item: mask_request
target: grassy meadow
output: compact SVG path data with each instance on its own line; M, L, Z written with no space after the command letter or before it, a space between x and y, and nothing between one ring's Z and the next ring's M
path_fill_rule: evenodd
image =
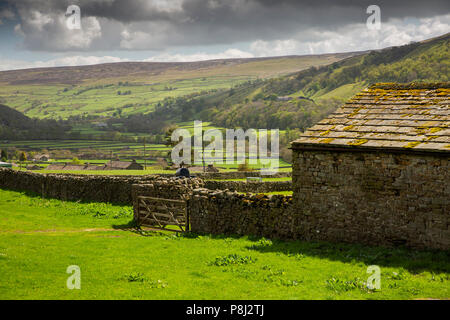
M429 298L448 299L450 295L450 261L448 253L352 245L294 241L288 242L249 237L216 236L191 234L185 235L147 231L138 232L132 228L132 209L128 206L115 206L107 204L67 202L42 198L17 192L0 190L0 299L414 299ZM374 291L366 288L367 267L374 264L381 267L381 289ZM81 271L81 290L69 290L66 286L68 275L65 270L71 265L78 265Z
M122 109L121 114L146 113L152 111L157 103L168 97L179 97L198 92L230 88L243 82L260 78L268 78L287 74L306 69L312 66L324 65L338 61L353 54L329 54L325 55L282 57L266 59L239 59L235 61L228 61L202 62L183 65L167 63L163 66L159 65L147 72L122 64L114 64L111 70L106 70L104 66L100 65L87 68L63 68L55 73L47 80L47 70L23 70L13 71L11 76L0 74L0 102L21 112L30 117L60 119L65 119L71 115L87 115L112 116L117 109Z

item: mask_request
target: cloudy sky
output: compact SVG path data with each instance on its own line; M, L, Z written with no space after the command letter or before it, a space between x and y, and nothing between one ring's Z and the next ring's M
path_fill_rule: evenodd
M450 1L446 0L341 0L163 0L0 0L0 70L47 66L78 65L123 61L190 61L223 58L254 57L313 54L365 50L405 44L444 34L450 31ZM374 14L366 12L370 4L380 7L381 23L379 30L367 27L367 19ZM73 22L74 16L66 16L68 5L77 5L81 10L80 29L68 28L67 21Z

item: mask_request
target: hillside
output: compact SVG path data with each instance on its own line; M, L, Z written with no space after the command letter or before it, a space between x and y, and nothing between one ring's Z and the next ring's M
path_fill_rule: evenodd
M92 84L107 83L114 81L142 82L151 85L155 80L182 79L198 76L224 75L270 77L302 70L310 66L327 64L336 61L358 54L359 53L338 53L332 54L275 57L223 59L188 62L122 62L93 65L61 67L38 68L4 71L0 71L0 83L14 85L35 84L39 85L46 84Z
M296 128L303 130L309 127L335 109L344 101L371 84L379 82L410 82L414 81L439 82L449 82L450 66L450 33L440 37L421 42L375 51L345 59L326 66L314 67L286 76L260 81L247 82L224 92L214 92L190 99L181 98L169 100L158 106L152 115L179 121L198 119L212 121L214 125L225 127L277 128L281 129Z
M343 53L306 56L296 56L244 59L233 59L177 63L135 62L114 63L74 67L58 67L4 71L0 72L0 102L16 109L31 117L58 119L76 115L81 116L112 116L120 114L147 113L153 110L155 105L167 97L179 97L197 93L203 93L229 88L237 84L250 80L275 77L306 69L312 66L326 65L360 53Z
M62 139L70 128L67 124L53 120L45 120L31 119L19 112L7 106L0 104L0 139L4 140L37 139L35 138L44 139Z
M369 52L313 56L301 56L249 59L220 60L186 63L120 63L91 66L35 69L1 72L0 101L31 117L50 119L69 119L65 123L74 127L70 134L79 138L118 140L121 132L121 140L147 135L149 141L160 143L168 126L202 119L215 127L274 128L284 130L281 143L286 146L301 132L334 111L344 101L371 84L376 82L449 81L449 34L440 37L416 43ZM61 83L72 73L74 81L80 84L70 85ZM47 132L35 137L45 139ZM93 124L107 124L100 129ZM40 79L50 84L38 84ZM17 84L18 80L28 84Z

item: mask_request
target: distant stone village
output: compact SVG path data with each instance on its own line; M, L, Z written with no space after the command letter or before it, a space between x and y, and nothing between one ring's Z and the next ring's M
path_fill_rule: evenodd
M93 164L87 163L83 164L67 163L50 163L47 167L43 168L39 164L51 161L49 154L43 154L41 155L37 155L33 158L34 164L30 164L26 166L26 170L46 170L61 171L59 170L76 171L91 170L95 171L102 170L143 170L145 169L143 165L135 161L137 160L127 161L110 161L104 164ZM196 172L200 171L209 172L219 172L219 169L215 167L211 164L208 164L205 168L196 166L189 166L190 171ZM163 165L169 169L177 169L179 166L173 166L169 167L166 160L162 159Z
M144 170L143 166L135 161L111 161L103 165L92 165L88 163L84 164L73 164L69 163L55 164L51 164L47 166L46 170L69 170L73 171L84 170Z
M104 164L99 165L87 163L83 164L69 163L52 163L47 166L44 170L66 170L70 171L89 170L144 170L144 166L138 163L134 160L130 161L110 161ZM27 165L26 168L28 170L40 170L44 169L39 163L43 163L51 161L50 156L46 154L36 155L32 160L37 163Z

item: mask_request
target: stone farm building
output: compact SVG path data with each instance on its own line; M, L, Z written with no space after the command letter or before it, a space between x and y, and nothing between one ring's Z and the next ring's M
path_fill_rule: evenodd
M38 154L40 155L36 155L33 160L36 161L48 161L50 160L50 156L47 154Z
M143 170L143 166L139 164L134 161L130 162L122 161L111 161L104 165L93 165L88 163L84 164L73 164L69 163L65 164L51 164L47 166L46 170L69 170L73 171L88 170Z
M142 165L133 160L132 162L118 161L112 161L106 164L105 170L142 170L144 169Z
M428 84L413 84L408 85L388 84L376 84L362 91L328 117L309 129L297 140L292 143L293 157L293 177L294 205L309 222L303 231L305 238L322 240L390 244L405 244L418 247L448 248L450 244L449 216L450 212L450 83Z

